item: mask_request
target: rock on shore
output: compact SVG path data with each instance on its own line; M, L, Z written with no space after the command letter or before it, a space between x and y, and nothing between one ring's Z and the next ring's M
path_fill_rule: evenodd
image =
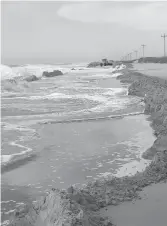
M28 82L31 82L39 80L39 78L35 75L31 75L24 78L24 80Z
M51 72L45 71L43 72L42 76L45 77L53 77L61 75L63 75L63 73L59 70L55 70Z

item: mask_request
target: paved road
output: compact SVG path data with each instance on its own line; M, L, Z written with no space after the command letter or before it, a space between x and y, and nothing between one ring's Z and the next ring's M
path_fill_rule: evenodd
M152 76L161 77L159 78L167 79L167 64L158 64L150 63L142 64L134 63L133 65L134 69L135 69L141 72L142 73Z

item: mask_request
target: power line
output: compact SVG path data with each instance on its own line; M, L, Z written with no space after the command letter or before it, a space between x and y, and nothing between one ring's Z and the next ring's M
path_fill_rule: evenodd
M167 40L165 40L167 36L164 32L164 35L161 35L162 38L164 38L164 56L166 56L166 52L165 47L166 49L165 45L165 41Z

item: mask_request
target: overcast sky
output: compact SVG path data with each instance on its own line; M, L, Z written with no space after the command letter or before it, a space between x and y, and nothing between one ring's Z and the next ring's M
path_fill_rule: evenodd
M99 2L60 2L55 1L49 2L40 1L22 2L13 2L3 2L1 7L2 11L2 63L11 64L36 63L52 63L75 62L82 62L101 59L105 57L111 59L120 59L120 57L132 51L140 48L141 44L146 44L146 56L159 56L163 55L163 40L160 35L167 31L167 2L107 2L103 1Z

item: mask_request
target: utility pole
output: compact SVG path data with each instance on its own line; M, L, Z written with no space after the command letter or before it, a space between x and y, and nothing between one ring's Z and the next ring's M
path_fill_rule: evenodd
M162 38L164 38L164 56L166 56L166 52L165 47L166 49L165 45L165 41L167 41L165 39L167 36L164 32L164 35L161 35Z
M139 52L140 58L142 58L142 49L140 47Z
M131 61L131 53L129 53L130 59Z
M140 58L141 53L141 49L139 49L138 52L138 58Z
M137 50L133 51L136 53L136 60L138 57L138 51Z
M142 46L143 48L143 59L144 57L144 49L146 45L143 44Z

